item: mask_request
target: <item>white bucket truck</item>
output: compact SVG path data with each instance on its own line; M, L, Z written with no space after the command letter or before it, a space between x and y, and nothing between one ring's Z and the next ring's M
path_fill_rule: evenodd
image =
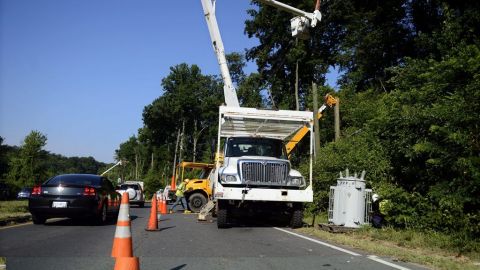
M216 168L211 175L213 186L213 198L216 203L217 225L221 229L227 227L233 215L244 213L289 214L291 227L301 227L303 217L303 202L313 202L312 176L313 140L313 112L278 110L261 110L250 108L220 106L219 113L219 120ZM310 130L310 148L309 152L310 166L307 178L302 176L299 171L293 169L286 153L285 140L289 138L305 125Z
M216 55L224 84L224 95L226 106L220 106L216 166L210 177L217 216L217 224L220 229L227 226L231 216L237 212L266 212L269 216L273 212L288 213L291 218L290 223L291 227L298 227L302 225L303 212L303 202L313 202L312 177L313 135L313 112L261 110L253 108L242 108L239 103L229 71L222 41L215 14L215 8L216 0L201 0L214 51ZM315 11L311 14L274 0L260 0L264 3L297 15L291 20L292 36L302 38L307 37L308 27L314 27L321 20L320 1L316 1ZM299 134L294 134L303 127L307 127L310 132L310 147L309 151L310 165L308 180L292 168L288 158L288 154L284 144L286 139L290 139L289 152L306 133L304 128ZM213 208L214 203L210 202L200 211L199 220L204 220L205 215Z

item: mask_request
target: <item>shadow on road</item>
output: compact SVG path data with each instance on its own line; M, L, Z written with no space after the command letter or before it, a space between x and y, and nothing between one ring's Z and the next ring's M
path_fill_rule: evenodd
M96 224L96 222L91 220L92 219L81 219L65 218L63 219L57 219L49 220L48 219L44 226L107 226L116 225L116 220L112 218L108 219L105 224L101 225Z
M159 228L159 231L163 231L166 230L177 227L175 226L171 226L167 227Z
M183 264L181 265L180 265L176 267L169 269L172 270L180 270L186 267L187 265L188 264Z
M117 223L116 217L109 217L105 223L101 225L97 224L96 222L91 219L85 218L56 218L48 220L45 224L45 226L107 226L116 225ZM130 220L132 221L138 218L138 216L132 215L130 215Z
M289 220L284 218L270 217L259 216L255 216L253 217L240 217L232 218L229 223L229 228L234 227L252 227L250 228L259 227L288 227L289 225Z

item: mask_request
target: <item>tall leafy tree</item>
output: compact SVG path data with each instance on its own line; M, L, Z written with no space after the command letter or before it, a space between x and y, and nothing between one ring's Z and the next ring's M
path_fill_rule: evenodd
M31 186L43 182L46 176L45 171L41 167L42 160L46 157L46 152L42 150L47 141L47 137L39 131L33 130L25 138L20 148L19 155L11 159L9 164L10 170L7 176L7 182L18 188L25 186Z

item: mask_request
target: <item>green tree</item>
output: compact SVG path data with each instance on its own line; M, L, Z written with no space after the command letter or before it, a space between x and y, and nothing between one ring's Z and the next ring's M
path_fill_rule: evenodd
M394 76L391 81L395 85L397 90L383 100L384 104L380 115L371 124L373 130L386 148L392 163L396 165L393 171L398 183L408 192L417 192L422 196L429 198L429 211L422 213L423 225L440 230L450 230L461 227L475 235L479 233L478 226L473 226L480 218L478 211L480 204L478 189L480 182L480 146L479 142L480 96L478 92L480 73L480 50L478 46L461 46L452 50L451 55L439 61L431 60L408 60L406 66L393 69Z
M26 186L32 186L40 183L46 180L46 174L44 169L40 165L42 161L46 156L46 152L41 149L46 145L47 137L38 131L33 130L25 138L20 148L18 156L12 158L9 164L10 170L7 176L7 182L17 189Z
M258 73L252 73L248 75L245 74L244 69L246 66L246 60L243 54L238 53L234 52L226 55L227 62L229 67L230 73L233 81L236 85L237 95L240 103L242 107L247 107L260 108L264 107L265 103L262 97L261 92L265 90L265 82Z

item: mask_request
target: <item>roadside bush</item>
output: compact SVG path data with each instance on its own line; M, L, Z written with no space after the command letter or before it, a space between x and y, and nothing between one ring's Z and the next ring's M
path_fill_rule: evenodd
M329 187L335 185L340 172L348 168L350 173L366 171L366 176L367 186L377 186L379 183L388 179L390 169L390 165L380 144L370 139L368 134L360 132L353 136L345 138L335 143L329 143L320 149L313 168L313 173L314 203L308 205L307 212L314 213L328 210L328 205ZM308 164L302 164L301 169L303 175L308 175Z

